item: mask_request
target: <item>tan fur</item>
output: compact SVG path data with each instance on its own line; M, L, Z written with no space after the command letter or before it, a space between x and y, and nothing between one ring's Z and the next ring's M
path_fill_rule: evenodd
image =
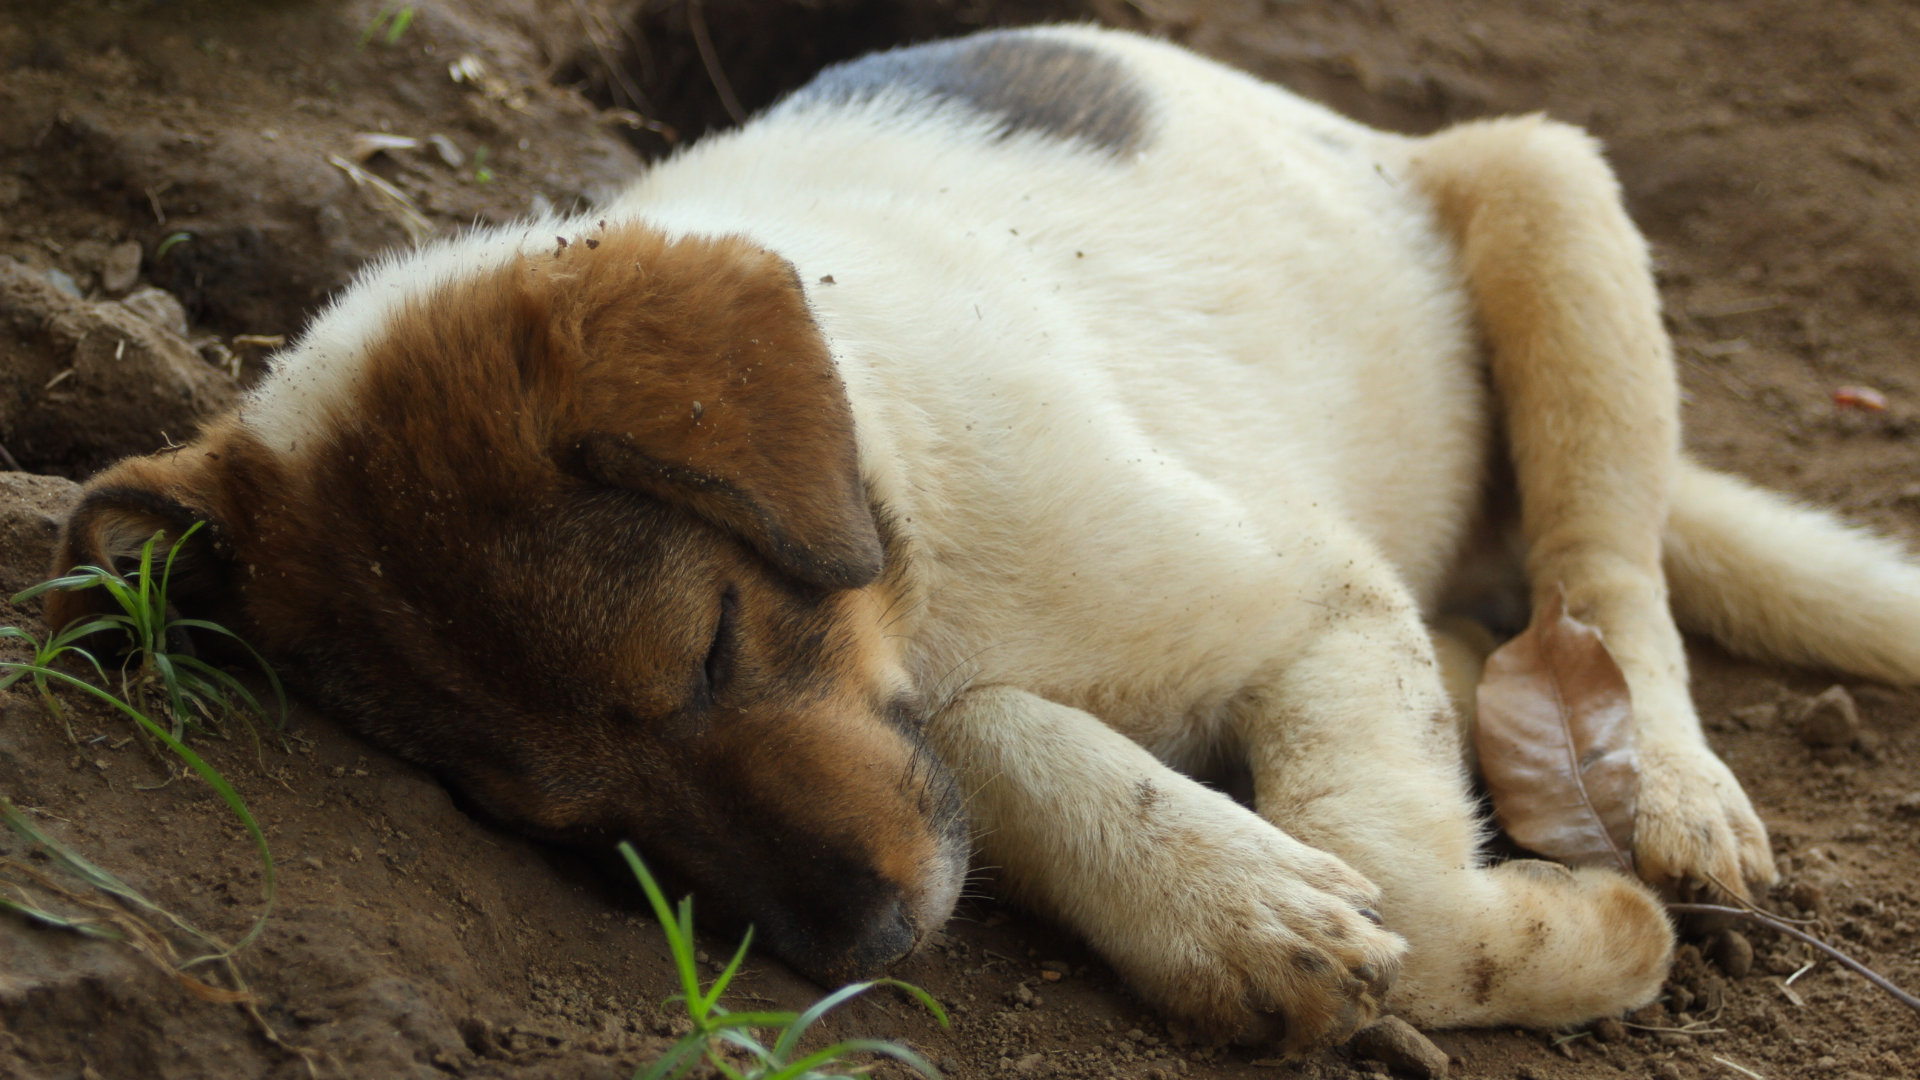
M1689 697L1686 655L1669 609L1661 552L1678 458L1678 389L1644 243L1626 216L1613 178L1586 135L1536 117L1464 125L1425 141L1414 157L1415 171L1459 241L1469 281L1491 349L1491 364L1520 490L1528 575L1538 605L1550 591L1563 590L1569 613L1596 626L1628 677L1642 749L1643 793L1635 855L1640 874L1669 888L1692 876L1744 898L1750 882L1769 885L1777 877L1763 827L1739 785L1706 746Z

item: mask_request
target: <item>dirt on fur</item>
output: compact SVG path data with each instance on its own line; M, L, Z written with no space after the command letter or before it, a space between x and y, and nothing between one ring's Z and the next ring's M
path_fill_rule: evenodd
M249 382L276 336L291 333L367 258L410 239L601 196L672 146L766 103L825 63L901 41L1039 19L1090 19L1164 35L1390 128L1415 132L1478 116L1538 110L1586 126L1603 140L1654 249L1687 395L1688 446L1700 458L1920 543L1920 9L1902 0L1728 3L1286 0L477 0L248 2L241 0L0 1L0 468L0 587L10 593L37 578L73 481L120 453L158 449ZM662 1000L677 989L659 932L626 891L582 863L476 821L435 782L302 709L284 736L198 743L252 805L275 854L279 895L262 936L238 955L255 1009L206 1000L148 953L0 914L0 1077L626 1077L685 1029ZM1693 651L1701 716L1770 826L1785 878L1770 903L1897 982L1920 988L1920 692L1848 682L1859 727L1815 736L1797 718L1832 676L1738 662L1701 643ZM1920 1016L1800 945L1752 928L1694 927L1660 1005L1580 1032L1432 1032L1455 1078L1855 1078L1920 1076ZM879 993L836 1014L823 1031L903 1039L955 1077L1341 1077L1390 1071L1349 1047L1283 1063L1259 1049L1199 1046L1155 1020L1079 942L1017 912L979 898L902 971L953 1010L947 1031L906 998ZM0 694L0 792L33 822L189 922L233 940L260 912L263 868L235 816L116 716L67 694L73 738L25 690ZM735 1007L796 1007L821 991L758 956L739 980ZM0 623L43 632L33 603L0 606ZM11 834L0 854L51 875ZM706 939L710 966L732 950Z

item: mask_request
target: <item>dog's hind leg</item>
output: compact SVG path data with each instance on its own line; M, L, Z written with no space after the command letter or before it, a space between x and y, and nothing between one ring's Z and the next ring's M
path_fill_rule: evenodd
M1658 885L1713 884L1735 893L1776 878L1766 833L1738 783L1705 743L1689 694L1686 657L1669 607L1661 545L1679 458L1678 386L1643 240L1625 213L1616 182L1590 138L1575 129L1536 117L1466 124L1409 145L1407 170L1429 195L1456 241L1490 355L1490 365L1520 491L1528 575L1537 611L1550 591L1562 591L1569 613L1597 627L1628 678L1643 765L1633 853L1640 876Z
M1664 976L1673 938L1660 905L1645 885L1617 872L1521 861L1490 868L1481 865L1479 813L1462 760L1461 738L1428 629L1393 569L1335 520L1311 523L1325 541L1319 565L1304 567L1296 580L1322 583L1320 594L1298 597L1316 623L1275 650L1273 664L1232 709L1261 815L1306 843L1336 854L1381 886L1384 923L1407 938L1409 949L1388 1007L1418 1023L1448 1026L1511 1024L1551 1027L1630 1009L1653 998Z

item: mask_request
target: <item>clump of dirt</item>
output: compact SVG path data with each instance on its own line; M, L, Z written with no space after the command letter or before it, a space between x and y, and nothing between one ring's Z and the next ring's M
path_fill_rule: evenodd
M1698 456L1913 540L1920 536L1920 487L1912 478L1920 421L1920 215L1909 182L1920 162L1920 12L1895 0L1812 7L1776 0L1685 6L1638 0L1562 5L1374 0L1307 6L1258 0L766 0L762 3L607 0L320 0L298 5L78 0L9 10L0 35L0 444L30 472L77 476L115 454L155 449L253 379L266 339L293 332L367 258L410 239L602 195L673 145L767 102L821 64L899 41L1031 18L1087 18L1168 36L1385 126L1416 132L1470 117L1538 109L1587 126L1603 139L1656 253L1688 398L1689 445ZM240 957L260 1015L200 999L128 948L0 916L0 1075L24 1077L321 1075L527 1077L623 1076L677 1034L664 944L624 891L587 866L472 819L429 777L365 746L321 717L298 710L286 737L200 744L251 803L278 858L278 897L265 934ZM1914 691L1848 683L1849 712L1818 673L1745 665L1702 645L1693 656L1702 717L1769 823L1786 880L1772 903L1901 983L1920 986L1920 732ZM1916 1017L1797 943L1753 928L1699 925L1657 1006L1577 1033L1434 1033L1455 1078L1897 1076L1920 1051ZM1079 942L983 900L901 971L953 1009L952 1031L885 993L848 1008L827 1030L906 1039L956 1077L1356 1076L1388 1068L1347 1048L1283 1065L1252 1049L1200 1047L1157 1022ZM233 939L259 911L263 870L233 815L109 713L75 703L73 740L18 688L0 697L0 791L32 820L197 926ZM0 590L38 577L70 482L0 475ZM819 993L773 962L755 959L740 982L740 1006L796 1006ZM1836 404L1839 386L1878 389L1883 412ZM36 605L0 605L0 623L41 632ZM385 33L402 5L413 17L393 45ZM50 874L9 835L0 850Z

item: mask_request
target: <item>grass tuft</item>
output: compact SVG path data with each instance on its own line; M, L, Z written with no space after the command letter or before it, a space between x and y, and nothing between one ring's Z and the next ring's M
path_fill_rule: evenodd
M944 1028L949 1022L945 1011L927 991L902 981L882 979L850 984L821 999L803 1012L729 1012L718 1001L741 966L753 936L750 928L731 960L706 988L702 989L693 936L691 897L682 898L676 909L668 901L632 846L623 841L618 848L637 878L665 934L683 990L667 1000L683 1003L693 1029L656 1061L635 1073L635 1080L678 1080L703 1061L727 1080L813 1080L864 1075L872 1066L847 1064L851 1055L870 1054L893 1059L934 1080L942 1075L927 1059L908 1047L882 1040L848 1039L797 1057L800 1039L812 1025L838 1006L878 986L890 986L908 993L927 1008ZM719 1053L723 1046L743 1051L750 1060L743 1068ZM771 1029L775 1034L772 1047L765 1045L754 1035L755 1029Z
M40 828L9 800L0 797L0 819L23 843L45 855L58 875L0 853L0 906L41 924L91 936L121 940L170 973L183 988L202 1000L241 1005L273 1042L312 1060L303 1049L285 1044L259 1013L233 958L260 935L272 910L276 887L275 864L263 831L245 801L222 774L184 743L188 733L225 733L226 722L239 717L260 748L252 717L268 715L257 698L232 675L172 645L188 630L227 637L252 656L272 686L278 704L277 723L284 725L287 701L276 674L257 653L226 628L204 620L175 617L167 596L180 543L171 546L156 573L156 550L167 538L158 532L142 546L137 568L126 576L107 568L85 566L14 595L16 605L53 590L104 589L121 610L79 621L41 640L19 627L0 627L0 638L26 641L33 659L0 661L0 690L30 680L47 711L76 743L70 719L53 690L55 686L76 690L120 712L210 786L243 825L254 844L262 865L263 906L250 928L232 944L190 924ZM97 655L81 644L117 632L126 639L124 659L114 679ZM206 964L224 968L231 986L219 986L192 972ZM180 536L181 544L200 527L197 523ZM190 945L184 953L176 944L176 934Z

